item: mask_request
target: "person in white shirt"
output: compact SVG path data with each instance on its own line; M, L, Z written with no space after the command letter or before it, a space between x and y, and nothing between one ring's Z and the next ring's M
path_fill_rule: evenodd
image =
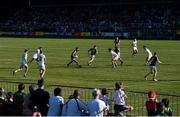
M93 99L89 100L87 104L88 110L90 116L102 117L106 115L107 113L107 107L104 101L103 101L99 99L101 94L100 90L98 89L94 89L92 93L93 97Z
M132 111L133 109L133 107L129 105L126 105L125 100L126 97L127 99L127 96L123 90L123 84L120 82L116 82L115 85L116 90L114 94L113 95L113 99L115 103L114 107L115 113L116 115L120 115L123 113L121 112L128 111Z
M66 116L81 116L82 114L82 112L87 112L87 107L83 102L79 100L80 96L80 91L78 90L74 90L73 97L73 99L70 99L67 104L66 107Z
M46 71L46 69L45 65L47 61L45 56L42 51L43 50L40 50L40 54L38 56L38 65L40 73L40 78L43 78Z
M101 89L101 94L100 99L105 102L105 103L107 107L107 113L111 112L110 111L109 106L111 102L108 96L107 95L108 93L106 88L102 88L104 89Z
M147 48L148 47L144 45L143 47L145 52L147 53L147 56L145 61L145 65L149 64L148 63L148 62L152 56L152 55L151 51Z
M116 53L110 48L108 50L111 56L112 60L112 68L116 68L117 66L117 60L119 59L119 55Z
M133 56L138 53L137 45L137 41L136 38L132 41L132 54Z
M27 75L28 69L27 58L28 60L28 51L29 50L25 49L21 59L20 66L20 68L16 70L13 71L13 77L15 74L16 73L23 70L24 67L25 69L24 77L28 76Z
M40 49L42 52L42 47L39 47L33 54L31 60L28 62L30 63L34 61L34 60L38 61L38 57L40 53Z
M115 48L114 52L117 54L118 54L120 62L121 62L121 66L123 63L123 61L121 57L120 49L116 47Z
M47 116L61 116L63 106L64 102L64 100L62 96L61 95L61 88L55 88L54 91L54 96L51 96L49 100L49 107Z

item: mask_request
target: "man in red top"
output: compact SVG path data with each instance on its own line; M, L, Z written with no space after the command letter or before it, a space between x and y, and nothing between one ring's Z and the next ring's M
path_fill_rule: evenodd
M146 107L148 115L149 116L156 116L157 114L157 110L158 102L156 100L156 94L155 90L153 90L149 92L148 93L149 100L147 101L146 102Z

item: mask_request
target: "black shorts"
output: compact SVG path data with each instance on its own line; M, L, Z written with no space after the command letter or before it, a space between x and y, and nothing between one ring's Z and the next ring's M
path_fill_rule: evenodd
M115 104L114 106L114 110L117 111L119 111L120 112L125 110L128 109L128 106L124 105L119 105Z

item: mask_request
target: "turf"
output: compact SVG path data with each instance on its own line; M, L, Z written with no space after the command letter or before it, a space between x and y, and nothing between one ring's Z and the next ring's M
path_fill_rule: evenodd
M174 94L179 95L180 89L180 78L179 80L180 72L179 73L180 65L180 60L179 62L180 54L180 41L150 40L138 40L138 45L139 53L134 57L131 56L131 40L121 40L121 53L124 63L121 67L119 61L119 66L115 69L111 69L111 61L110 56L107 49L110 47L113 48L114 46L113 40L103 39L52 39L30 38L0 38L0 81L7 81L36 82L39 78L39 76L36 62L29 64L29 70L27 78L23 78L23 72L19 72L14 76L12 76L12 71L18 68L23 51L25 48L29 49L29 54L28 59L30 59L34 51L41 45L45 54L47 58L47 72L45 76L46 83L51 84L55 84L67 86L73 86L86 87L95 88L93 87L101 88L105 87L113 90L115 81L122 81L124 84L125 90L131 91L146 92L154 88L158 93L169 94L169 95ZM149 47L152 52L156 51L160 60L164 63L157 66L158 70L158 74L157 76L158 82L152 81L152 76L149 76L147 81L144 80L144 75L149 71L149 67L144 65L146 55L143 49L143 45ZM70 55L72 51L75 47L79 47L79 61L83 68L77 68L75 64L69 66L68 68L66 65L70 60ZM87 50L93 46L95 43L98 48L99 52L92 66L87 66L88 57Z

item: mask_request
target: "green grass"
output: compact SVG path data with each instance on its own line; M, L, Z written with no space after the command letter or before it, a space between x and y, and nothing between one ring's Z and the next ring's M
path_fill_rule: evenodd
M179 80L180 72L180 53L180 42L178 41L149 40L138 40L138 47L139 51L138 55L132 58L131 53L131 40L121 40L121 52L122 58L124 62L123 66L118 65L118 68L114 69L111 68L111 61L110 56L107 49L114 46L113 40L79 39L48 39L26 38L0 38L0 80L7 81L36 82L39 78L39 76L36 62L29 64L29 70L27 78L23 78L23 72L18 72L13 78L12 73L13 70L18 68L23 51L25 48L29 49L29 60L31 57L33 52L41 45L45 54L47 58L47 72L45 76L46 83L51 84L55 84L68 86L91 87L103 88L104 87L113 89L115 81L122 81L124 84L125 90L132 91L146 92L150 90L155 89L159 93L180 95L180 78ZM152 82L152 76L149 76L147 81L144 80L144 76L149 70L149 66L143 66L146 55L143 49L143 45L147 45L153 53L155 50L163 64L157 66L158 70L158 74L157 76L158 82ZM70 55L72 51L75 47L79 47L79 61L83 68L77 68L75 64L67 68L66 64L70 61ZM99 53L92 66L87 66L88 56L86 51L94 45L95 43L98 47Z

